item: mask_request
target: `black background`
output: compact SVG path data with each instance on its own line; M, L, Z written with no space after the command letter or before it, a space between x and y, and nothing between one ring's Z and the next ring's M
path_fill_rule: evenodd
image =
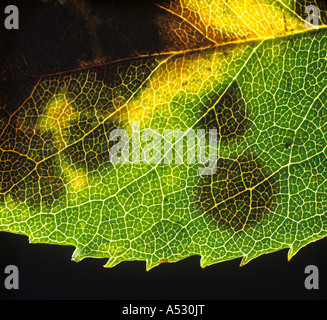
M327 260L325 255L327 247L327 238L312 243L303 248L288 262L287 257L288 250L282 250L272 254L264 255L253 260L243 267L239 267L241 259L237 259L213 265L202 270L199 257L192 257L176 263L168 264L163 264L147 272L145 262L124 262L113 268L102 268L107 259L86 259L77 263L70 260L74 248L40 244L29 244L27 237L1 232L0 237L0 298L5 299L54 299L58 300L67 299L74 300L91 299L124 300L128 301L137 300L192 300L253 299L258 300L263 299L286 300L313 299L327 299ZM19 269L19 290L6 290L3 283L5 278L4 269L9 264L16 265ZM303 284L307 275L304 271L307 265L316 265L319 269L319 290L307 290Z

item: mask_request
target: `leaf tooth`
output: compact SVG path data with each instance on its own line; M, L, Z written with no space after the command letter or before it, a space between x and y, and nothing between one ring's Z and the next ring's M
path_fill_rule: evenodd
M206 257L202 256L201 255L200 264L201 268L203 268L203 269L207 267L208 266L208 262Z
M73 253L71 260L75 262L78 262L84 259L82 258L85 258L85 253L83 252L83 248L76 247L76 248Z
M157 262L156 264L150 261L147 261L146 266L146 271L149 272L149 271L159 265L158 264Z
M251 251L247 253L243 256L239 266L242 267L249 263L251 261L257 258L262 255L262 253L257 251L251 250L253 251Z
M152 269L158 266L162 263L164 263L157 259L153 260L155 259L149 259L151 260L147 260L146 263L146 271L148 272Z
M123 259L125 258L118 257L120 258L112 258L108 259L107 263L104 266L104 268L112 268L116 266L122 262L127 260Z
M244 266L252 260L255 258L253 257L249 257L248 255L244 255L246 256L243 256L239 266L242 267Z
M296 242L293 242L289 249L287 258L289 262L292 259L298 251L306 245L307 244L303 244L305 243L298 241L294 241Z

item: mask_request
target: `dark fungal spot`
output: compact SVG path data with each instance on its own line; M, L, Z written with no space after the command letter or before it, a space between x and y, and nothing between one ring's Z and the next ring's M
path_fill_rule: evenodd
M256 226L268 212L272 211L275 181L269 169L258 159L251 152L231 158L226 158L218 157L217 162L217 171L212 175L198 177L198 181L194 189L195 194L198 207L210 223L220 230L228 230L237 233ZM226 90L223 94L214 93L203 106L203 118L200 125L208 130L217 128L219 138L222 144L227 146L237 143L238 138L244 137L249 128L251 123L241 89L235 80Z
M269 171L260 164L258 160L251 155L242 155L236 160L220 158L217 161L217 170L215 174L211 176L204 176L199 178L199 182L195 191L198 198L198 205L211 223L215 224L219 229L230 230L237 232L256 226L271 209L272 211L275 182Z
M203 106L203 111L205 115L199 124L203 129L203 126L208 129L218 129L218 137L222 139L234 139L238 136L243 136L245 133L249 125L249 121L247 115L245 102L243 98L242 93L237 81L234 81L222 96L215 93L209 100L207 104Z

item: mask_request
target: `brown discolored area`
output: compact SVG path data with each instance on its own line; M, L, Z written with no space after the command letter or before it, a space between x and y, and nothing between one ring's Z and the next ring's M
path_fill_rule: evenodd
M165 6L157 4L158 8L163 10L157 15L157 19L156 24L158 29L159 35L160 40L164 51L184 51L194 49L202 48L206 48L214 45L214 42L209 39L192 25L188 22L166 10Z
M32 161L26 158L26 157L15 152L6 152L0 151L0 164L1 168L0 177L1 177L0 192L3 193L10 191L12 187L25 177L28 174L35 169L36 164Z
M41 204L48 206L53 206L58 205L57 201L66 194L64 182L61 177L53 158L51 158L44 162L38 164L15 152L0 152L1 179L0 190L0 195L10 194L15 199L21 202L25 202L29 206L35 208L39 208Z
M192 38L197 39L198 42L201 41L207 45L213 45L230 41L235 39L235 36L227 34L216 28L212 28L210 25L206 25L201 18L198 12L189 9L187 5L183 5L181 1L169 0L165 0L158 3L157 2L157 6L170 13L171 17L175 17L173 18L180 24L171 26L171 33L175 32L175 36L183 31L185 32L189 27L193 32L193 36ZM175 18L179 16L181 22ZM189 39L192 33L187 34ZM183 43L183 40L180 41Z
M33 123L37 120L32 120L32 116L28 118L31 126L26 126L21 123L22 128L19 127L20 121L16 113L7 118L11 120L9 124L5 124L0 136L0 195L3 196L10 194L13 198L21 202L25 202L30 207L37 208L41 206L41 202L45 205L51 206L55 205L55 201L60 199L65 193L64 183L60 175L60 171L52 155L58 151L53 144L53 138L51 132L47 132L42 135L36 132ZM32 115L33 110L29 109Z
M244 230L249 227L253 227L259 223L265 214L272 210L275 184L274 178L269 174L269 170L261 165L258 159L256 159L251 155L243 155L235 160L231 159L217 158L217 172L213 175L200 177L198 185L195 191L198 197L198 204L211 222L217 225L218 228L230 230L237 232Z

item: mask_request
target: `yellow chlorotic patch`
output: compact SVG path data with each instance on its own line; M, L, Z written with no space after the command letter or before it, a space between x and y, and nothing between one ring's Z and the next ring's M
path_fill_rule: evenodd
M173 58L161 64L153 75L144 86L140 94L128 103L125 110L120 115L120 119L125 122L127 131L130 131L133 122L140 122L141 130L151 126L151 119L158 117L167 116L168 118L176 112L176 105L171 103L175 97L195 94L193 95L202 96L206 92L212 89L213 78L217 81L223 80L225 72L228 68L230 58L226 58L222 53L207 54L203 51L192 55L184 55ZM185 129L187 127L185 122Z
M181 16L199 29L207 38L216 40L217 43L222 37L227 41L233 40L270 37L276 35L295 30L301 30L305 28L304 23L295 13L287 9L275 0L274 4L267 0L258 2L257 0L235 0L231 1L225 0L181 0L179 5L170 9Z
M63 165L65 167L63 171L65 177L67 181L67 184L68 192L75 193L81 190L82 190L88 186L86 173L82 168L76 169L66 166L64 163Z
M55 142L60 149L64 148L66 145L66 140L64 131L69 128L70 122L73 115L73 111L72 102L68 101L65 94L61 94L59 93L52 98L47 104L45 112L39 117L37 125L37 129L42 132L49 130L52 132L55 140Z
M5 199L6 207L11 210L16 208L18 204L13 198L11 194L9 193L5 195Z

